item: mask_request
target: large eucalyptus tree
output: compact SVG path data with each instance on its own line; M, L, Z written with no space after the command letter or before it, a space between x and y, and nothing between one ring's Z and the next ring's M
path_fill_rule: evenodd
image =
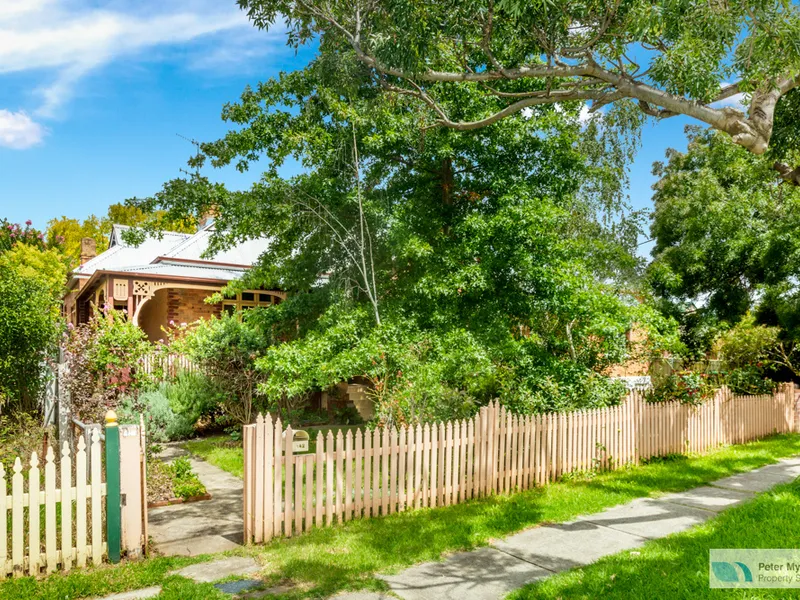
M778 103L800 85L800 6L788 0L342 0L238 0L257 27L267 28L282 20L288 25L290 45L318 43L320 54L351 53L372 73L372 85L388 93L416 98L425 115L422 127L442 126L462 131L480 129L526 109L536 118L544 105L578 101L590 103L592 112L608 105L633 104L644 114L661 119L683 114L729 135L736 144L759 156L769 150ZM450 101L465 86L483 95L483 110L469 117ZM800 169L778 157L773 166L783 180L800 186ZM729 105L738 94L746 94L746 107Z

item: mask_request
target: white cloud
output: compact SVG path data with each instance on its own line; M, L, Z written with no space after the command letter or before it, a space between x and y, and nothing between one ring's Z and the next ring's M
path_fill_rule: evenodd
M199 61L204 51L212 56L223 56L228 44L239 44L245 31L249 36L257 33L243 11L239 10L235 3L215 0L182 0L178 2L165 2L157 0L138 0L132 3L116 0L0 0L0 83L3 76L17 73L32 74L38 83L33 86L34 103L32 113L44 119L62 115L64 106L73 96L84 77L120 58L145 58L158 47L176 47L192 42L205 40L209 42L199 51L193 48L191 61ZM279 39L272 35L267 38L273 50ZM213 59L207 64L211 67L220 61Z
M4 147L14 149L25 149L33 146L41 142L45 133L44 127L40 124L34 121L25 112L12 112L4 109L0 109L0 147Z

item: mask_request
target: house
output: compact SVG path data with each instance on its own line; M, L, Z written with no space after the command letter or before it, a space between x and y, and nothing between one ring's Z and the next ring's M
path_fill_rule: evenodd
M122 234L128 227L113 225L108 250L98 255L94 239L84 238L81 244L81 264L69 276L68 291L64 299L64 311L69 323L76 325L89 321L94 306L107 306L125 311L153 342L163 337L163 329L171 323L186 323L236 310L276 304L287 297L281 290L247 290L218 304L205 304L206 298L244 275L268 247L268 239L247 240L210 258L205 256L214 228L213 222L203 226L195 233L164 232L159 238L148 237L142 244L135 246L126 243Z

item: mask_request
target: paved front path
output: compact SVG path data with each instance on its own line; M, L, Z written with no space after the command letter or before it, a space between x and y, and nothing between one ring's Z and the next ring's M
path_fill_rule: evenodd
M755 494L800 477L800 456L752 471L729 477L689 491L665 495L658 498L643 498L565 523L535 527L474 551L454 554L441 562L419 564L396 575L381 577L390 584L392 591L405 600L495 600L533 581L576 567L587 565L605 556L640 546L647 541L683 531L708 520L720 511L752 498Z
M243 539L243 481L205 461L189 457L192 467L211 496L212 500L163 507L149 510L149 534L155 543L157 551L163 554L188 556L225 551L241 546ZM176 446L167 446L161 457L167 461L188 453Z

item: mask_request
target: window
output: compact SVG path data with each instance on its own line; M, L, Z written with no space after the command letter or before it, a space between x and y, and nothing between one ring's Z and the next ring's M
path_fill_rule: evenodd
M223 300L222 308L225 313L234 314L236 310L248 310L257 307L267 307L279 303L280 299L270 294L257 291L252 291L248 290L237 294L236 298L227 298Z

